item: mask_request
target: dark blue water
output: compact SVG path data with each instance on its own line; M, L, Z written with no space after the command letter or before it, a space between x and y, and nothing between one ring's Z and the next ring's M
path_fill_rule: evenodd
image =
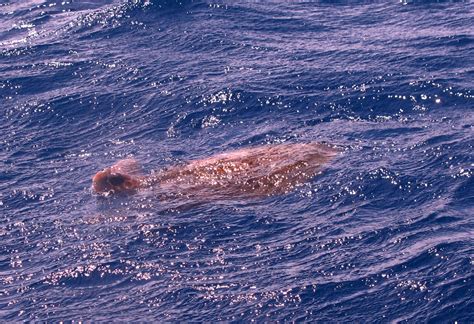
M474 161L473 156L474 134L474 5L469 2L415 1L405 6L397 1L375 2L240 2L112 0L92 1L1 0L0 5L0 321L106 321L209 321L452 322L474 322ZM234 149L274 143L323 141L344 147L344 152L327 166L323 173L292 193L262 199L218 200L196 205L160 201L150 191L127 197L98 198L90 192L91 176L124 157L133 156L149 171L192 159L202 158Z

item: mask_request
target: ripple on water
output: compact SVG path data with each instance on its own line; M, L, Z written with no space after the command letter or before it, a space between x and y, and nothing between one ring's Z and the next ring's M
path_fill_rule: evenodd
M86 2L19 1L0 4L0 102L0 276L0 318L4 321L129 321L134 319L178 321L395 321L472 322L472 187L472 101L472 5L464 2L428 2L364 4L294 3L198 3L191 1L106 1ZM244 147L313 141L337 144L344 151L321 174L287 194L259 199L212 200L205 203L175 199L167 202L148 190L129 197L97 197L91 193L91 175L121 159L134 155L148 171Z

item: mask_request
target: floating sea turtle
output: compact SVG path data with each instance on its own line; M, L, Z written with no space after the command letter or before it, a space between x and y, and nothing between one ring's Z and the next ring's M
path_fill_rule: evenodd
M323 165L330 161L340 150L322 143L295 143L293 144L280 144L246 148L215 155L204 159L191 161L184 165L175 166L144 176L141 172L138 162L132 159L122 160L110 167L98 172L93 178L93 190L99 194L107 194L124 192L129 193L145 188L153 188L162 196L175 197L179 196L196 197L223 197L227 198L253 196L265 196L284 193L290 191L296 186L303 183L318 173Z

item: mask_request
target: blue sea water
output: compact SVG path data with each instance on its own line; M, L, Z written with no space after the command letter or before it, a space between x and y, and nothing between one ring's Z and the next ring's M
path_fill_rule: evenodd
M369 1L263 1L49 0L1 0L0 9L0 321L182 321L453 322L474 322L474 161L473 156L474 134L474 7L471 2L425 1ZM124 197L99 198L91 193L91 176L124 157L133 156L149 171L239 148L276 143L322 141L340 146L344 151L318 176L289 194L257 199L215 200L200 204L161 201L150 192Z

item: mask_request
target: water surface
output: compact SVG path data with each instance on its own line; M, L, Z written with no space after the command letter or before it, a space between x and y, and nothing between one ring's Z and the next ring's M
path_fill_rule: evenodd
M5 321L111 320L116 321L290 321L383 322L394 321L473 322L474 209L473 148L474 15L472 2L416 1L406 6L398 2L300 2L118 1L59 1L33 0L0 2L0 317ZM90 191L93 173L129 155L141 161L147 171L236 149L278 143L316 142L332 143L344 148L343 153L329 164L323 173L291 193L260 199L215 200L198 204L160 201L150 190L128 197L97 198Z

